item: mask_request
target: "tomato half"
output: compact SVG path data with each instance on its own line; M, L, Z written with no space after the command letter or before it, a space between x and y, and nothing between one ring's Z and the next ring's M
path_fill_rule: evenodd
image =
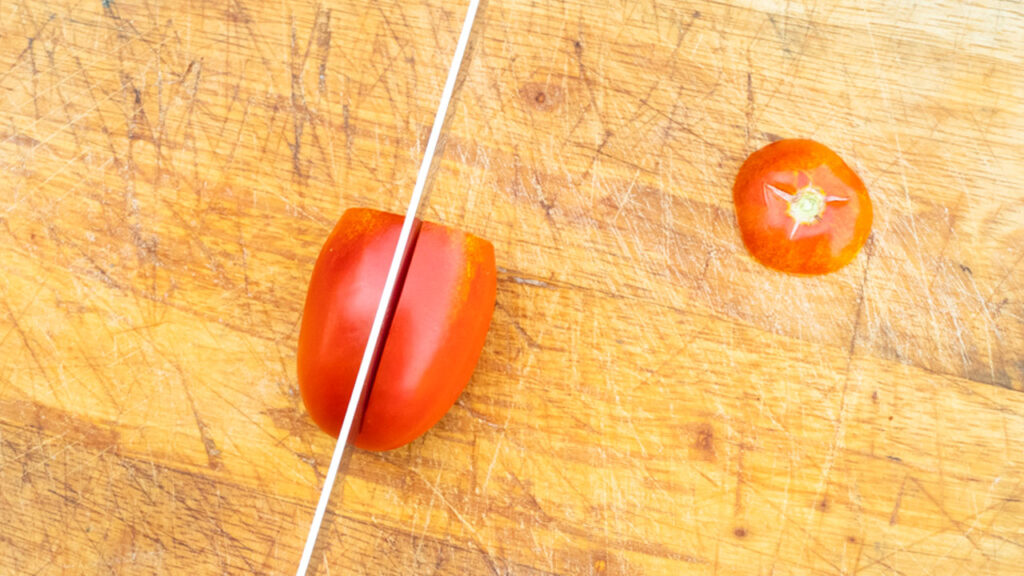
M769 144L750 155L740 168L733 189L734 203L741 235L746 247L756 259L768 267L795 274L823 274L840 269L852 260L867 240L872 225L872 207L869 195L861 179L837 154L825 146L812 140L790 139Z
M385 450L402 446L422 435L446 413L469 381L483 348L496 301L496 270L493 246L481 238L436 224L420 222L396 304L375 371L361 426L353 443L367 450ZM298 346L298 379L303 401L313 420L325 431L337 437L344 415L402 225L402 216L366 209L347 209L328 238L315 264L305 304Z

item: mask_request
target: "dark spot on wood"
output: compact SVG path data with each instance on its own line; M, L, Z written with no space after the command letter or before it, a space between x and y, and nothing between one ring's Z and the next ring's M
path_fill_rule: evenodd
M318 430L311 420L297 408L288 407L284 408L269 408L262 411L262 414L269 417L274 426L279 429L288 431L292 436L305 436L315 434Z
M118 451L120 435L113 423L80 416L38 403L20 400L0 400L0 420L25 423L40 434L59 438L62 445L68 446L77 445L90 450Z
M695 10L693 13L693 18L698 19L702 17L702 15L700 11L699 10Z
M693 438L692 447L695 458L707 461L715 461L717 457L714 444L714 431L712 427L709 423L702 423L695 426L693 430Z
M38 148L44 145L39 140L23 134L14 132L16 133L5 135L0 135L4 140L22 148Z
M963 264L959 264L959 266L961 270L969 275L973 276L973 272L972 272L971 268Z
M733 534L738 538L745 538L748 534L746 529L742 527L738 527L734 529Z
M902 462L902 459L898 457L890 455L889 455L885 457L888 457L886 458L892 461L898 462Z
M856 537L851 535L852 536L847 536L847 542L851 544L857 544L858 542L857 538Z
M582 50L583 46L581 42L582 41L577 40L575 41L574 42L574 50L579 54Z
M876 390L872 392L871 398L873 402L873 403L877 404L879 400L879 398L877 390Z
M709 451L713 449L713 433L707 425L704 425L698 432L694 445L697 448L704 451Z
M520 88L520 94L522 98L528 102L531 107L537 110L545 111L553 109L559 106L563 99L562 90L560 86L554 84L537 82L525 84Z
M824 512L828 512L830 508L830 503L827 498L823 498L817 503L816 507L819 511Z
M224 466L220 457L221 452L217 447L215 442L208 434L208 428L204 423L201 428L201 439L208 456L208 467L214 470L219 470Z
M247 24L251 23L251 19L247 13L237 3L233 3L225 10L225 16L228 21L241 24Z
M331 44L331 30L330 26L331 10L318 10L314 24L316 32L317 58L319 62L318 73L318 90L326 93L327 60Z

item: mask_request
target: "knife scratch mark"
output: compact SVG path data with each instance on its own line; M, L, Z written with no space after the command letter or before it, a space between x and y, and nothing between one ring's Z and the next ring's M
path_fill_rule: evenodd
M319 92L323 93L327 92L326 82L327 62L331 45L331 40L332 34L330 26L331 10L325 10L318 8L314 23L315 34L317 47L317 59L319 64L318 71L318 88Z
M995 286L990 295L986 300L986 304L991 304L993 299L1000 295L1005 293L1002 290L1003 286L1021 263L1024 262L1024 251L1022 251L1020 255L1001 277L999 281L995 283Z
M857 304L854 309L854 315L853 326L848 346L847 361L843 376L843 381L839 401L838 414L836 418L834 431L822 469L821 478L815 492L814 501L820 503L827 494L832 481L831 472L839 451L844 447L846 428L846 422L850 409L848 395L857 343L866 294L874 244L873 240L869 238L864 250L866 256L862 276ZM815 515L809 515L805 529L809 531Z
M43 364L41 359L34 346L30 344L34 339L30 338L25 330L7 299L3 299L3 303L8 313L8 317L14 331L18 333L21 338L24 347L28 352L43 378L46 382L53 396L53 399L61 408L66 410L66 405L64 399L64 395L58 394L55 382L52 376ZM69 391L66 383L65 383L65 394ZM30 307L34 300L28 304Z
M470 536L471 543L480 551L491 570L493 574L498 575L503 573L498 567L496 560L492 553L487 549L475 527L458 511L444 495L438 487L429 481L417 470L413 468L407 469L415 476L420 479L468 531Z
M309 53L309 43L300 61L298 59L298 40L294 17L290 21L291 27L290 46L291 110L294 142L290 146L292 154L292 171L300 180L305 178L302 167L301 154L302 138L307 116L305 97L301 77L304 70ZM299 191L300 197L303 193L301 186Z
M924 254L924 245L918 232L917 219L914 212L914 203L911 197L906 168L907 164L904 153L899 131L894 131L893 135L900 180L909 221L908 228L913 238L918 254ZM924 258L910 277L918 282L927 301L927 310L933 333L933 341L940 342L945 340L937 315L937 307L931 292L924 283L925 271L922 269ZM883 68L870 22L866 22L866 29L876 71L881 76ZM890 122L894 125L899 124L893 112L893 104L888 83L882 83L881 88L882 97Z
M86 69L93 69L102 68L109 60L109 55L106 54L91 61L84 67L76 54L74 57L79 67L79 71L61 77L59 81L55 83L46 90L31 98L10 107L11 110L21 110L28 106L34 99L49 96L50 93L57 90L65 84L81 75L84 75ZM142 37L140 36L135 36L123 42L118 46L114 50L119 52ZM0 81L4 80L7 76L13 72L17 62L3 75L0 77ZM49 115L37 119L31 126L33 128L39 123L48 119Z
M507 279L513 283L542 288L554 288L554 286L547 282L530 278L526 278L512 274L513 271L499 266L497 269L499 273L508 275Z
M509 318L513 326L523 339L529 348L536 350L537 349L541 349L541 345L524 329L516 317L498 301L495 306L497 310L504 312Z
M747 105L745 108L745 116L746 120L745 131L746 138L749 142L752 128L755 120L755 96L753 86L753 81L751 69L753 69L753 63L748 52L748 70L746 76L746 83Z
M177 362L171 360L171 364L179 374L181 385L184 391L196 424L205 451L207 455L208 467L214 470L222 469L221 453L211 435L210 434L209 428L200 415L188 384L188 376Z
M502 428L502 430L495 445L493 456L486 472L484 480L481 485L480 490L483 493L486 489L496 462L501 452L502 444L505 438L507 431L507 426L508 422L511 417L511 411L510 409L508 418L506 421L506 426Z
M955 519L948 510L942 501L941 501L928 491L921 482L916 478L910 476L910 480L914 483L919 491L927 497L950 523L955 528L959 530L961 534L981 555L990 560L993 559L992 555L984 550L969 530L964 530L962 522Z
M330 24L331 10L318 7L306 49L306 57L307 61L315 41L316 48L313 57L318 62L317 77L317 104L322 106L327 91L326 80L327 59L329 54L331 35ZM325 120L314 110L310 110L307 105L305 112L311 128L311 136L327 170L327 178L331 184L335 184L336 162L333 152L333 130L326 130L327 144L326 149L320 134L322 130L317 129L332 123L329 117ZM328 117L333 107L327 104L326 108Z

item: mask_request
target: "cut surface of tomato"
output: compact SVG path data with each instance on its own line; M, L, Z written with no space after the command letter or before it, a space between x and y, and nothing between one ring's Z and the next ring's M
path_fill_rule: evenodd
M751 154L740 168L733 189L734 205L743 242L755 259L769 267L794 274L823 274L840 269L854 258L869 237L872 221L871 200L861 179L835 152L814 140L790 139L772 143Z
M375 369L361 425L353 442L362 449L385 450L402 446L422 435L448 411L468 382L481 354L496 300L496 269L492 244L475 236L437 224L419 223L392 316ZM298 376L301 395L308 412L321 429L337 437L352 390L402 224L402 216L367 209L347 209L326 242L314 267L303 314L298 351Z

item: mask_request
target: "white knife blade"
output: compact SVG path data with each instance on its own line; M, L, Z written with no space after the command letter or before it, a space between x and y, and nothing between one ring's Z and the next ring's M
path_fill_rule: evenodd
M347 465L350 453L346 448L358 429L357 425L364 411L368 393L367 381L375 358L382 343L383 330L389 307L393 300L397 280L406 259L414 223L422 201L432 183L439 157L438 152L443 146L444 128L451 116L450 105L464 78L463 65L470 51L472 33L482 0L470 0L469 5L430 134L411 197L406 210L403 224L381 296L338 438L325 479L296 574L298 576L306 576L332 490L343 464Z

